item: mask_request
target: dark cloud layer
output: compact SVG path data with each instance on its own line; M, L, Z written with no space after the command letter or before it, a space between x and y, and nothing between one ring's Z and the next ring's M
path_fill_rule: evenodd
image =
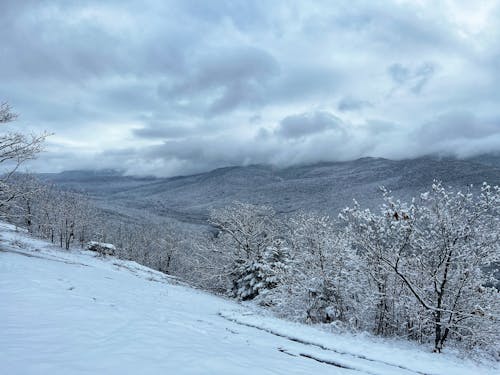
M391 1L384 3L368 1L209 1L182 0L66 1L3 0L0 9L0 101L8 100L21 115L15 126L26 131L47 130L56 134L48 142L48 151L32 167L44 171L78 168L126 168L130 173L166 175L185 174L230 165L269 163L280 165L371 156L402 158L434 153L464 156L500 150L500 66L500 6L499 2L427 1Z

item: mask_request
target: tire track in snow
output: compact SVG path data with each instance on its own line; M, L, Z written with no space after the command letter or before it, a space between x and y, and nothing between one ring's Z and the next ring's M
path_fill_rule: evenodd
M297 354L295 354L279 346L278 351L279 351L290 356L295 357L302 357L314 360L321 363L331 365L339 368L346 369L354 371L363 372L366 374L371 374L364 371L355 369L339 363L334 361L321 359L317 357L310 354L301 353Z
M221 311L217 314L222 318L233 323L263 331L278 337L284 338L290 341L305 345L314 347L340 355L352 357L354 359L386 366L392 370L402 370L412 374L425 375L436 375L415 370L396 364L375 359L360 355L342 351L331 348L319 343L316 343L290 336L272 329L263 327L250 323L239 320L237 318L226 315ZM382 372L369 372L363 369L352 367L346 364L336 362L329 359L322 358L308 353L300 353L297 355L306 358L334 366L361 372L372 375L386 375ZM279 351L289 355L296 355L283 349L278 348Z

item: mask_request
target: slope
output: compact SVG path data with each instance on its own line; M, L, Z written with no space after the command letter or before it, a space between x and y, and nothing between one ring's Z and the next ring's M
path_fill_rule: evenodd
M136 264L111 258L96 258L90 252L77 250L61 251L41 241L34 239L6 224L0 225L0 373L5 374L160 374L357 374L361 375L422 374L493 374L499 369L461 360L451 354L435 355L409 343L378 340L366 336L334 335L309 327L264 316L255 307L245 306L192 289L175 279Z

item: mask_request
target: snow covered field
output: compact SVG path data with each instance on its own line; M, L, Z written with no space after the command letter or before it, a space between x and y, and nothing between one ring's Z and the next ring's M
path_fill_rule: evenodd
M336 374L407 375L498 374L500 369L496 364L480 365L447 353L439 355L428 352L413 344L353 335L333 335L314 328L280 320L260 314L255 309L190 288L162 274L134 263L110 258L96 258L92 252L74 250L67 252L18 232L5 223L0 226L0 374L301 374Z

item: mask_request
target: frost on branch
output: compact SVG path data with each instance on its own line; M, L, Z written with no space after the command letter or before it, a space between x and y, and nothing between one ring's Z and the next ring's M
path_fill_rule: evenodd
M17 118L17 114L13 113L10 107L7 103L0 103L0 168L0 185L0 217L8 217L11 206L17 195L21 193L20 191L15 189L9 182L9 180L22 164L29 160L34 159L43 149L43 143L48 134L44 133L40 135L27 135L17 132L5 132L3 128L6 124L13 121Z
M498 323L498 290L486 287L489 283L488 267L498 261L500 252L499 225L500 195L498 187L483 185L476 195L471 187L467 192L457 192L444 188L439 182L435 182L431 189L410 205L396 201L386 191L380 215L355 208L346 210L343 216L347 222L352 244L363 259L377 298L374 323L377 331L392 331L406 334L423 341L433 336L434 351L440 352L445 342L450 339L469 347L480 346L495 350L496 340L493 332Z
M283 266L286 251L277 234L277 222L274 211L269 207L235 202L231 206L211 211L210 222L218 231L217 243L218 247L223 253L222 259L227 277L227 282L232 294L236 297L243 300L253 299L264 291L274 288L277 284L278 273Z

